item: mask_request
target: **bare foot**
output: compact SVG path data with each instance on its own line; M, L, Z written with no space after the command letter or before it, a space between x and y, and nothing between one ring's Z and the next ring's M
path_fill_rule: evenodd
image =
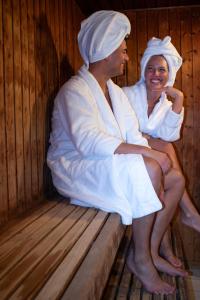
M170 244L169 246L167 245L161 244L160 251L160 255L164 258L172 265L177 268L178 268L182 266L182 262L179 258L175 256L172 250L172 248Z
M154 264L159 271L166 273L173 276L180 276L184 277L188 275L188 273L187 271L180 268L177 268L172 265L166 261L166 260L159 256L153 256L152 255Z
M167 295L169 294L173 294L175 290L175 287L170 285L162 280L159 276L151 260L149 262L149 260L137 262L134 260L134 256L132 251L130 251L130 252L127 259L127 265L131 273L135 274L142 283L144 288L149 292L151 293L158 294L163 294Z
M196 231L200 233L200 215L197 213L192 214L194 215L187 215L183 212L181 212L181 219L182 223L196 230Z

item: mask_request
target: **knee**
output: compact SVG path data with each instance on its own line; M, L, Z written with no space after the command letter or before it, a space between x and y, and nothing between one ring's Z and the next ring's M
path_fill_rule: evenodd
M181 172L181 171L174 169L172 170L173 174L173 181L175 186L176 184L176 188L178 185L179 187L184 189L185 185L185 179L182 173Z
M151 180L153 184L158 184L160 187L160 183L162 178L162 173L161 169L159 165L154 159L145 157L144 159L147 170Z

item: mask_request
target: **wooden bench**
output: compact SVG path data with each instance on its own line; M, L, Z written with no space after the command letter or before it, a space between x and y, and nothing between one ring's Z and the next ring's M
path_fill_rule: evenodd
M125 228L121 223L119 215L115 214L110 214L94 209L89 209L71 205L66 201L61 201L53 200L42 205L32 213L21 218L6 226L0 236L0 299L62 299L100 299L106 283L121 240L123 236Z
M139 281L131 274L127 270L125 264L125 259L130 242L131 235L130 226L126 227L121 224L119 215L115 214L110 214L94 209L89 209L71 205L65 200L54 200L45 203L30 213L13 221L12 224L8 224L1 232L0 237L0 299L39 299L43 300L50 299L69 299L83 300L90 299L139 299L164 299L157 296L153 298L150 294L144 292ZM165 299L185 299L185 291L183 279L171 279L178 288L177 294L175 298L166 297ZM176 238L174 246L181 256L181 248L178 243Z

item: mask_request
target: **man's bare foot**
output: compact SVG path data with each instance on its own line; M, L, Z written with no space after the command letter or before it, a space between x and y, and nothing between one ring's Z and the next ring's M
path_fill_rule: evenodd
M135 274L142 283L144 288L150 293L167 295L169 294L173 294L175 290L175 287L170 285L162 280L159 276L151 260L147 259L144 261L145 260L136 261L134 260L134 256L132 251L130 251L130 252L127 259L127 265L131 273Z
M166 245L163 243L162 245L161 243L160 251L160 255L164 258L173 266L177 268L181 267L182 266L182 262L179 258L175 256L172 250L172 249L171 245Z
M187 271L180 268L177 268L172 265L166 261L166 260L159 256L153 256L152 254L153 262L156 268L160 271L168 274L174 276L180 276L185 277L189 274L188 273Z
M192 214L194 215L186 215L182 210L181 215L181 219L182 223L192 228L198 232L200 233L200 215L197 213Z

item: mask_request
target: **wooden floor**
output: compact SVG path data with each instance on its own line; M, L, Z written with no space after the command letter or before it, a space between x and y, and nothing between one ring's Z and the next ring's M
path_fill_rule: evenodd
M161 273L161 277L166 281L176 286L176 291L173 295L165 296L153 295L147 292L142 288L141 283L134 275L129 272L125 263L126 258L127 254L130 244L130 239L131 231L129 227L127 227L123 240L120 246L118 254L110 276L109 281L103 295L103 300L120 300L124 299L129 300L189 300L186 285L186 280L180 277L171 277ZM185 266L185 260L182 249L182 244L179 233L176 227L174 227L172 237L172 244L175 252L177 256L182 260Z

